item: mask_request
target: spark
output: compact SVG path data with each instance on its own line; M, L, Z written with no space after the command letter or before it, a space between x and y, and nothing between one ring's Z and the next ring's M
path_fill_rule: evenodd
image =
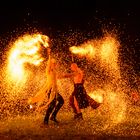
M32 105L28 105L30 106L30 110L31 109L34 107Z

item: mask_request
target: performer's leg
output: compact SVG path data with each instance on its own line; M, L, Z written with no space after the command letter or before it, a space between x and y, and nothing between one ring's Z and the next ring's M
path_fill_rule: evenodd
M63 106L64 102L64 101L63 97L59 94L58 93L56 100L57 101L59 102L57 103L55 108L50 119L56 122L59 122L56 120L56 116L61 107Z
M74 95L74 105L76 109L77 114L78 113L81 113L81 111L79 107L78 103Z
M70 99L70 105L72 108L74 113L77 114L77 110L74 104L74 96L72 94L69 99Z
M49 105L46 111L46 114L44 120L44 124L48 124L49 119L50 115L55 107L56 103L56 99L54 99Z
M82 113L80 109L77 101L75 97L74 98L74 105L76 109L77 113L75 114L74 119L83 119Z

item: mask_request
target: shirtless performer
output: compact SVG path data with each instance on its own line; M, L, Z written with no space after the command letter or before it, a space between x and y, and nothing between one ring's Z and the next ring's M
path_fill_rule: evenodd
M84 75L83 71L78 67L76 63L72 63L71 66L71 70L74 72L66 74L65 77L65 78L69 78L71 77L73 78L74 86L74 90L71 96L70 97L70 104L73 109L73 111L75 115L74 114L74 119L83 119L81 110L79 109L83 109L89 106L88 100L87 96L86 91L83 85L84 83L84 78L83 80Z

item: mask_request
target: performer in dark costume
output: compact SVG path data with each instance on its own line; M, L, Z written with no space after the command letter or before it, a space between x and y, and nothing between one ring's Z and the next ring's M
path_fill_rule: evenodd
M76 63L72 63L71 66L72 73L69 73L64 75L66 79L67 78L69 77L73 78L74 86L74 90L71 96L70 97L70 106L72 107L74 114L74 119L83 119L83 118L82 114L81 109L88 108L86 107L90 106L94 109L98 108L100 104L101 103L98 103L89 96L86 91L84 85L84 74L82 70L78 67Z
M71 70L74 72L67 74L65 74L65 76L66 78L71 77L73 78L74 86L74 90L71 96L70 97L70 104L73 110L74 114L74 119L83 119L81 110L79 109L83 109L89 106L89 104L87 96L86 91L83 84L84 84L83 75L84 77L83 71L78 67L76 63L72 63L71 66Z

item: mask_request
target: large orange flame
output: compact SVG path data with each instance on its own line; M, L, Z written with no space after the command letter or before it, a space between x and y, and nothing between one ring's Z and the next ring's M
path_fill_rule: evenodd
M42 46L41 47L42 43L44 47L48 47L49 45L49 38L47 36L39 34L35 34L31 35L24 35L24 36L19 38L13 45L9 55L8 64L8 73L12 80L17 81L24 80L26 73L24 69L24 65L25 63L29 63L35 65L39 65L43 60L43 59L39 53L39 49L40 50Z

